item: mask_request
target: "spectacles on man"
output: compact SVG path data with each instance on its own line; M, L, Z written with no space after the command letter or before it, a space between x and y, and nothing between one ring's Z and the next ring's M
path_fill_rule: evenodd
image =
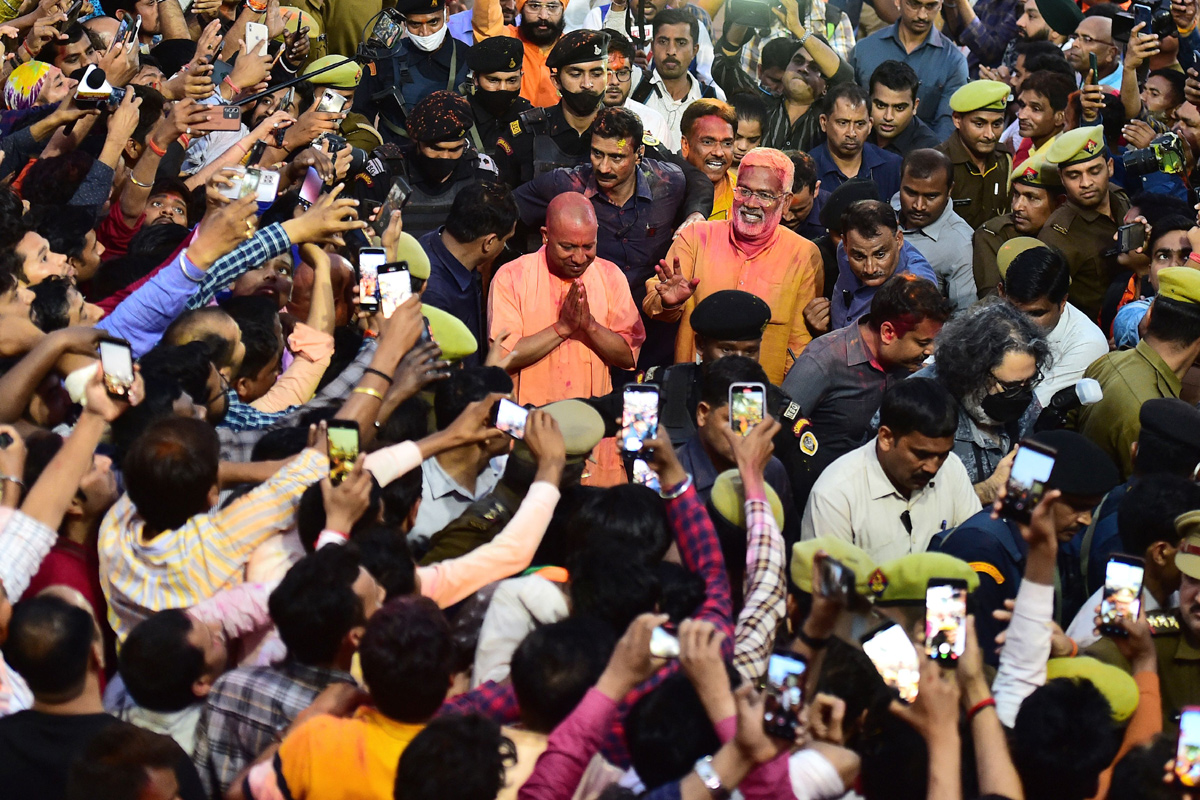
M744 201L753 197L757 199L766 206L773 206L780 201L781 195L772 194L767 192L752 190L740 186L735 188L735 194Z
M608 74L615 76L618 81L622 83L626 83L630 81L632 73L632 68L621 68L619 69L610 69Z

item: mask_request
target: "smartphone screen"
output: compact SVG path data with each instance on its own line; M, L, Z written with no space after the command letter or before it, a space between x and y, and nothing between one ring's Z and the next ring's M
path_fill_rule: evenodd
M863 650L868 656L887 685L897 691L901 700L910 704L916 699L918 692L920 665L916 649L900 625L893 624L874 633L863 642Z
M747 435L752 427L764 419L765 397L765 386L760 383L735 383L730 386L729 395L729 402L730 424L734 432L743 436Z
M632 471L634 483L645 486L657 492L661 492L661 486L656 473L652 470L644 459L638 458L633 461Z
M1019 445L1012 466L1003 503L1005 516L1017 521L1028 523L1033 509L1046 493L1046 483L1049 479L1055 463L1055 452L1046 446L1023 440Z
M316 168L308 167L306 175L300 190L299 197L302 205L306 210L312 206L317 200L323 186L323 182Z
M965 650L966 638L966 611L967 589L965 581L934 579L928 583L926 598L925 647L927 656L946 665L954 665Z
M836 559L827 556L818 563L822 581L822 592L823 596L847 600L852 591L856 580L855 573Z
M121 397L127 396L130 388L134 381L133 358L130 344L124 340L114 339L102 339L99 344L99 350L106 389L110 395Z
M378 291L378 270L386 261L386 253L383 248L372 248L361 248L358 257L358 271L359 275L358 290L359 307L365 310L375 310L379 308Z
M660 626L652 630L649 648L651 655L661 658L679 658L680 648L678 638Z
M1200 786L1200 707L1191 706L1182 708L1180 720L1180 728L1175 765L1175 773L1182 787L1191 788Z
M330 420L327 424L328 453L330 464L330 480L335 485L340 484L354 468L359 452L359 431L356 423L339 420Z
M377 234L382 236L390 221L393 212L402 209L410 194L410 190L406 181L401 177L397 177L389 190L384 202L377 213L373 227Z
M800 713L802 709L807 666L805 661L793 656L772 654L769 659L764 710L764 730L770 735L790 741L794 740L796 730L800 723Z
M1140 558L1114 554L1107 563L1101 606L1101 633L1122 635L1126 632L1116 624L1122 619L1131 622L1137 619L1141 603L1141 593L1144 575L1144 564Z
M623 451L631 453L641 452L644 440L653 438L657 435L659 411L659 388L653 384L630 384L625 387L623 394L622 426L619 441Z
M401 32L401 27L391 15L385 11L378 19L372 31L371 38L383 45L386 48L390 49L395 43Z
M378 280L382 314L389 319L396 309L412 295L412 289L411 278L405 262L398 262L384 266L379 273ZM405 264L402 268L399 264Z
M517 439L523 439L529 410L506 398L501 398L495 407L493 425L497 429Z
M346 103L346 98L330 89L326 89L317 108L317 112L341 112Z
M131 26L129 17L122 17L117 30L113 37L110 47L121 43L129 31Z

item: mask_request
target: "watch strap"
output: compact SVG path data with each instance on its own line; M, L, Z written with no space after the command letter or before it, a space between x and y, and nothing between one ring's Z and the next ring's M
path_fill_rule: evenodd
M724 786L713 765L713 757L709 755L699 759L694 766L694 772L700 779L715 800L728 800L730 793Z

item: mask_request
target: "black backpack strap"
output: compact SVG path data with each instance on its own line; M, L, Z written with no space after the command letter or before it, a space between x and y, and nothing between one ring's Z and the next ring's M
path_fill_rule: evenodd
M657 92L657 88L652 83L649 70L643 72L642 77L638 85L633 91L630 96L636 102L643 103L650 95L651 91Z

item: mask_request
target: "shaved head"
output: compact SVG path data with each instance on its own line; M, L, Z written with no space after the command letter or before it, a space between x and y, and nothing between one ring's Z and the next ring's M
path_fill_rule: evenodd
M565 279L573 280L581 276L595 259L598 225L594 209L590 201L578 192L566 192L555 197L547 206L546 225L542 230L546 249L547 262L551 272Z

